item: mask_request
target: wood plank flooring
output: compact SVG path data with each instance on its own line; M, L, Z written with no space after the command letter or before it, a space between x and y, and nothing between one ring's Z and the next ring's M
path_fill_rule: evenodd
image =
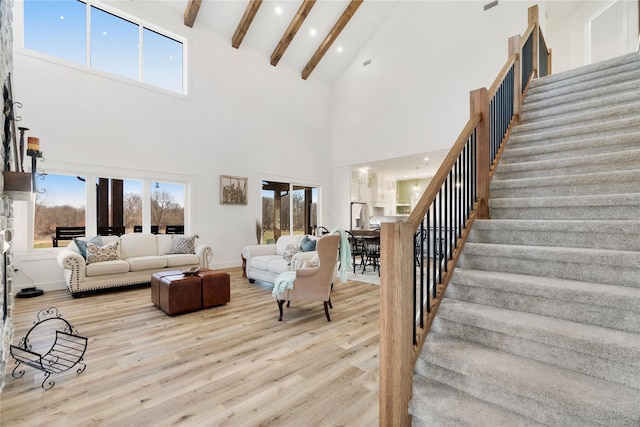
M379 334L379 286L352 281L336 284L332 293L331 322L327 322L322 303L296 303L285 309L283 322L278 322L278 307L271 295L271 286L247 283L238 268L225 270L231 275L231 302L224 306L173 317L168 316L150 304L150 288L112 292L73 299L67 291L46 292L42 297L16 300L14 345L32 325L39 310L57 306L60 314L89 339L85 361L88 368L78 376L74 370L50 378L57 382L51 390L42 390L43 373L27 367L24 378L14 379L11 375L14 365L13 358L8 361L4 389L1 396L0 426L266 426L378 426Z

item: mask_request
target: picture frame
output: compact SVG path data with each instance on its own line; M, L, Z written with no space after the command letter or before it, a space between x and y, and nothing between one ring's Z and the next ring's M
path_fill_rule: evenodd
M243 177L224 175L220 175L220 204L239 205L247 205L247 199L248 177Z

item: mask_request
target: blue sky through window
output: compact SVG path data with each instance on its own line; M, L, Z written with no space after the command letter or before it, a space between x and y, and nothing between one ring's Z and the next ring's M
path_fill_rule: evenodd
M91 6L91 67L137 80L139 76L139 26L133 23Z
M87 60L87 5L79 0L24 0L24 32L25 48L33 50L65 60L140 81L178 93L183 93L183 43L157 32L144 27L141 38L140 31L141 25L90 5L90 64ZM140 72L140 48L142 44L142 76Z
M32 0L26 0L24 4L24 13L25 17L24 28L24 42L26 48L37 51L82 65L86 65L86 7L84 3L78 1Z

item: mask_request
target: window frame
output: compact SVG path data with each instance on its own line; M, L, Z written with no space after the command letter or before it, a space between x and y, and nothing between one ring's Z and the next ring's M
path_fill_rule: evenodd
M189 39L172 31L146 21L134 15L94 0L75 0L85 4L87 17L86 28L86 64L81 64L42 52L30 49L25 46L25 30L24 1L14 3L14 47L17 52L58 64L73 68L118 81L134 85L166 94L181 97L190 97L189 88ZM91 67L90 63L91 47L91 18L91 7L94 7L114 16L138 25L138 39L139 43L138 56L138 78L134 79L118 74ZM182 62L181 66L182 78L182 91L178 92L150 83L143 81L143 36L144 28L173 40L182 44Z
M151 228L151 198L152 194L151 187L156 182L184 185L184 220L185 234L190 232L192 220L191 194L195 184L195 176L169 173L157 171L152 175L148 174L144 175L134 170L103 167L99 168L89 168L79 165L64 165L51 162L46 172L50 174L76 176L83 176L87 182L95 182L97 178L104 177L115 179L142 181L142 225ZM16 218L25 218L24 223L16 221L16 226L14 242L16 246L15 250L28 255L37 255L56 254L66 246L55 248L34 248L35 204L32 200L25 204L16 200L13 207L17 209ZM97 206L95 186L85 185L85 218L86 236L97 235Z

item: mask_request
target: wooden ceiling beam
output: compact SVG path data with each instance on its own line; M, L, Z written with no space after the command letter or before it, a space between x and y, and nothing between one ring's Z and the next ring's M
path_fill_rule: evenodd
M232 38L232 46L237 49L240 45L250 26L254 18L262 3L262 0L250 0Z
M189 0L186 7L184 14L184 25L192 28L200 8L202 0Z
M270 62L272 66L276 66L279 61L293 39L296 35L301 26L317 0L304 0L292 20L287 29L281 38L277 46L274 50L270 58Z
M312 57L302 71L302 79L306 80L315 68L348 23L364 0L351 0L351 1L333 27L329 32Z

